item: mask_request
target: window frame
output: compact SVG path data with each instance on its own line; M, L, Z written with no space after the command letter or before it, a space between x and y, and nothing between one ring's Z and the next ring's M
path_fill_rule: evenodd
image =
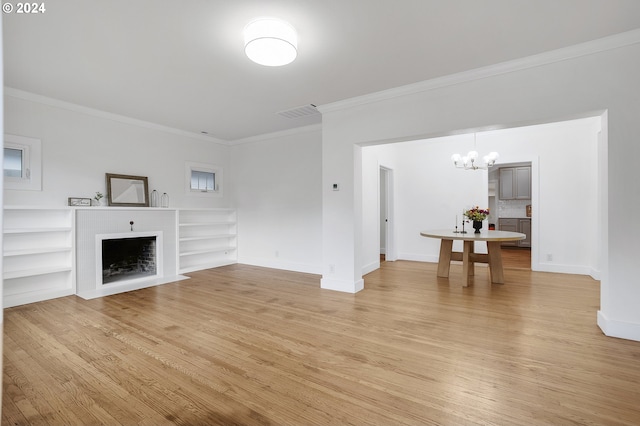
M212 197L216 196L218 197L222 196L223 178L222 168L218 166L211 164L187 161L185 164L185 190L188 195L203 196ZM209 190L191 189L191 181L193 172L214 173L214 190Z
M4 153L4 148L14 149L22 151L22 177L4 176L4 189L11 190L29 190L42 191L42 163L41 140L33 138L14 135L4 134L3 155ZM3 176L4 174L4 162L3 164Z

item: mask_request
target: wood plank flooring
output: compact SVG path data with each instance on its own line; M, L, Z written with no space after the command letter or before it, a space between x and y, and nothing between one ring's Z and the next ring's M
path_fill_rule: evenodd
M520 269L531 270L531 250L526 248L501 248L501 255L503 263L504 268L516 269Z
M319 276L238 265L197 272L189 280L88 301L71 296L5 310L2 425L160 425L169 424L388 425L478 425L640 425L640 343L605 337L596 325L596 312L599 307L599 283L588 277L505 269L506 285L490 285L487 268L478 269L469 288L460 286L462 267L453 264L450 279L436 278L436 264L400 261L383 263L382 269L365 276L365 290L355 295L319 289Z

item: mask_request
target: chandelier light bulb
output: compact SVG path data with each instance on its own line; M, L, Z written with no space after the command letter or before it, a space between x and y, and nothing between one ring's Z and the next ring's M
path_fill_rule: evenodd
M295 29L287 22L273 18L260 18L248 23L244 30L245 53L251 60L259 64L267 66L282 66L290 63L297 57L297 34Z
M456 168L462 168L466 170L476 170L480 169L485 170L494 166L499 156L498 152L493 151L482 157L484 163L481 165L476 161L479 156L478 152L475 149L468 152L466 156L462 156L459 154L453 154L451 157L452 162ZM476 142L476 136L474 133L474 149Z

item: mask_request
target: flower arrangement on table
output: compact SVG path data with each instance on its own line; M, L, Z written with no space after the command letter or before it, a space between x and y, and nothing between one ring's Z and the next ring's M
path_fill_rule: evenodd
M464 212L464 216L468 218L468 220L475 221L482 221L486 219L489 214L489 209L482 209L477 206L474 207Z
M475 229L475 233L479 234L482 227L482 221L488 217L489 213L489 209L482 209L477 206L464 212L464 215L468 220L473 221L473 228Z

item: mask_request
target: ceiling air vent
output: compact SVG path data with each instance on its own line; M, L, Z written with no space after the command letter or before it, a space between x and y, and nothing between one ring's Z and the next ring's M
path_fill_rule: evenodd
M311 104L306 105L287 110L276 113L288 119L296 119L320 114L315 105Z

